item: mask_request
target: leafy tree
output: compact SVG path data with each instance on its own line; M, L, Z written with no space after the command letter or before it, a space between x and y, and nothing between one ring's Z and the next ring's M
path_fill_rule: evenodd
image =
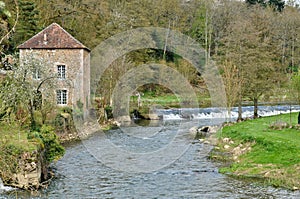
M259 4L265 7L267 6L267 5L272 7L276 10L281 12L281 10L282 12L285 6L285 1L283 0L246 0L247 3L251 5Z
M218 35L222 35L218 45L220 48L218 49L216 58L222 63L228 61L236 66L237 66L238 78L240 78L239 82L241 82L241 94L238 101L240 105L243 97L250 98L254 104L254 117L258 117L258 101L262 96L266 95L281 83L286 75L280 64L278 53L278 42L274 29L274 22L276 15L269 9L264 9L260 7L254 7L248 8L244 7L240 4L235 4L238 6L228 6L224 8L225 4L219 7L220 16L223 16L224 21L228 21L226 28L220 28ZM227 13L225 16L224 11L225 9ZM217 17L219 13L215 12Z
M265 95L280 84L284 80L285 74L281 67L280 62L278 54L278 42L275 38L273 27L274 23L272 19L274 19L274 13L266 9L262 10L261 8L253 8L245 20L248 21L247 26L245 30L248 32L245 39L247 39L244 43L243 48L245 49L242 63L243 67L243 74L245 81L244 92L244 96L248 97L253 101L254 105L254 118L258 117L258 101L261 96Z

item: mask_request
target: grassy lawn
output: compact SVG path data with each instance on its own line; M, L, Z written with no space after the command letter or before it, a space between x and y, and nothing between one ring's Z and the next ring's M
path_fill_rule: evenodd
M15 124L11 124L3 123L3 121L0 125L1 125L0 132L0 147L7 146L11 145L24 151L32 151L37 149L37 145L35 143L31 142L28 141L27 136L27 131L29 130L19 129L21 128L17 125Z
M27 138L27 131L19 128L21 127L16 124L9 124L2 122L0 124L0 176L3 182L10 184L11 182L12 176L20 171L21 166L19 165L22 154L29 152L30 153L38 149L37 143L29 142Z
M219 139L219 145L217 148L224 152L231 154L228 158L232 160L232 164L231 165L220 169L220 172L231 174L235 176L257 178L262 180L268 184L295 189L300 188L300 127L296 127L297 117L297 113L293 113L291 122L292 122L293 127L287 127L280 130L276 130L270 127L275 123L290 123L290 114L281 115L256 119L257 120L251 120L226 126L218 133ZM231 141L225 140L224 142L224 138L230 138Z
M164 94L166 95L157 96L153 96L149 95L141 96L141 102L143 106L160 105L166 107L179 107L179 102L178 98L174 95L170 94ZM135 96L131 97L131 104L137 106L137 98L138 97Z
M157 95L149 92L141 96L141 101L142 107L137 108L138 101L138 97L136 96L131 96L130 101L130 103L131 111L135 109L139 109L143 113L144 109L145 110L147 111L144 113L148 113L149 107L156 105L154 106L160 106L163 108L180 108L180 99L177 98L175 94L169 93L165 93ZM211 102L211 100L209 96L197 94L197 98L199 106L202 107L209 107Z

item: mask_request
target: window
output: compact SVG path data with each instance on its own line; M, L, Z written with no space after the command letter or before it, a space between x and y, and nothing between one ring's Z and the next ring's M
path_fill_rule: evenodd
M38 69L34 69L33 72L33 77L32 75L33 79L39 80L41 77L40 70Z
M57 104L60 105L66 105L67 103L67 90L58 90L56 91L57 99Z
M65 65L57 65L58 77L60 79L65 79L66 77L66 69Z

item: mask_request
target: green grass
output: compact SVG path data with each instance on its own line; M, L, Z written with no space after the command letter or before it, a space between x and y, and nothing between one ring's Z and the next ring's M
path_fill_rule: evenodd
M36 143L28 141L27 136L27 130L23 129L16 123L9 124L2 122L0 124L0 176L3 181L4 182L9 184L14 174L19 172L20 167L19 162L21 157L24 152L29 152L30 153L38 149L40 145Z
M164 94L166 95L156 96L150 96L152 95L142 96L141 98L141 102L143 106L155 105L159 105L165 107L179 107L179 102L178 98L174 95L170 94ZM137 105L137 98L136 96L132 96L131 99L132 105Z
M287 122L289 125L290 119L290 114L281 115L256 119L234 124L235 125L226 126L219 132L218 136L226 137L230 138L235 142L231 144L229 151L233 149L240 144L251 143L251 150L241 156L229 166L220 169L221 172L241 176L245 176L258 178L262 178L266 182L275 186L281 186L290 188L295 187L300 188L300 132L299 127L296 127L297 117L297 113L293 113L291 123L293 127L284 128L281 130L275 130L269 127L275 122ZM218 146L222 149L226 143L220 141Z
M37 145L35 143L31 142L29 142L27 138L27 134L28 130L22 129L21 129L19 125L12 123L13 124L8 124L3 122L1 123L0 124L1 125L0 132L0 146L7 145L12 145L16 147L25 151L32 151L37 149Z
M137 107L138 103L137 98L138 100L137 96L131 96L130 101L130 111L133 111L134 109L138 110L143 114L144 112L144 114L149 112L149 108L153 106L164 108L166 109L171 108L179 108L181 107L180 102L182 103L186 103L183 101L181 102L181 99L177 98L177 96L171 93L161 93L157 94L153 92L145 92L141 97L141 102L142 106L141 107ZM210 106L211 102L211 100L209 96L197 94L197 98L199 106L200 107L206 107ZM185 106L189 106L188 102Z

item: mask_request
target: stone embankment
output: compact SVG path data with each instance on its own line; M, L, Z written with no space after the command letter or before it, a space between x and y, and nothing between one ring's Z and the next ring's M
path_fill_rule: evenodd
M36 190L42 187L46 186L47 183L45 181L49 179L50 175L48 174L48 170L46 164L45 165L44 155L43 151L39 151L35 150L36 151L28 152L23 152L20 156L17 165L12 165L10 166L15 168L11 168L11 174L6 176L3 180L4 181L6 185L22 189L29 190Z

